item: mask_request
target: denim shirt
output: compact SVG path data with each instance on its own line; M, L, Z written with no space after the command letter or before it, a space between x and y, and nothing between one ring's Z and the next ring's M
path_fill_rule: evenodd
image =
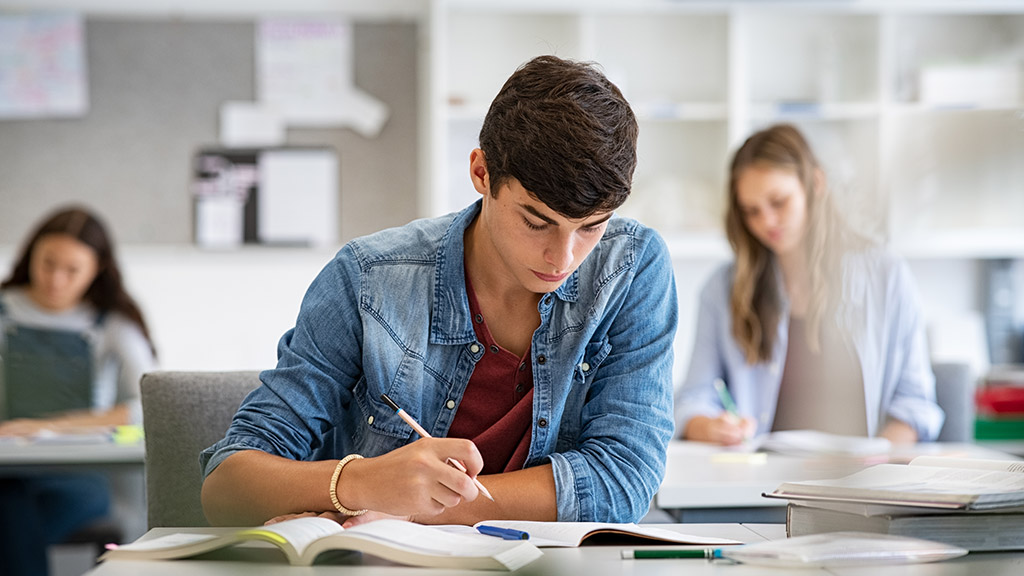
M464 278L464 232L481 210L479 201L460 212L387 230L349 242L321 272L305 295L295 327L280 339L277 368L260 373L262 384L242 404L224 438L199 456L205 475L235 451L254 449L296 460L334 459L353 453L376 457L415 440L410 428L379 398L385 392L434 437L446 436L475 365L486 351L474 334ZM525 467L551 462L556 488L559 521L633 522L644 514L663 477L667 444L673 434L671 369L678 310L672 267L666 246L656 232L629 219L613 218L595 249L558 289L543 296L538 304L541 321L531 340L531 353L535 387L531 443Z
M936 402L934 377L930 365L923 318L911 273L904 262L881 247L847 253L842 262L843 297L836 316L839 328L856 354L863 375L868 435L875 436L890 416L913 427L921 441L935 440L941 428L945 415ZM714 417L724 410L712 382L719 377L725 382L735 401L739 414L756 420L758 435L771 431L787 350L789 326L789 304L784 300L771 361L749 364L732 334L732 316L729 302L733 279L733 264L722 266L702 289L694 347L686 378L677 394L675 413L677 428L681 434L691 417L700 415Z

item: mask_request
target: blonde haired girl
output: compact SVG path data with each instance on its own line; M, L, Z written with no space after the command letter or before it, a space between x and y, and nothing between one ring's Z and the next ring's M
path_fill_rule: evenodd
M676 428L687 439L733 444L755 434L788 429L813 429L836 434L882 436L899 443L935 439L944 417L935 401L934 380L929 363L921 313L911 275L901 259L852 231L835 208L822 170L804 136L791 125L777 125L753 134L735 154L731 165L726 231L736 259L716 272L702 290L696 338L688 374L676 398ZM735 414L725 410L714 381L722 380L735 401Z

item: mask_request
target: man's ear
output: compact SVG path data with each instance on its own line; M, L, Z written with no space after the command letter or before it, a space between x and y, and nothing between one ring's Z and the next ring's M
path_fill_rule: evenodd
M487 196L490 192L490 186L489 175L484 152L478 148L472 151L470 155L470 176L475 189L481 194Z

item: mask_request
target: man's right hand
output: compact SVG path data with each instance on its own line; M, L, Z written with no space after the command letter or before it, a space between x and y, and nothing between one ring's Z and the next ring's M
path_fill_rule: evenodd
M350 461L340 475L337 487L338 499L344 507L355 510L363 508L396 516L434 516L465 501L474 501L480 492L472 480L482 469L484 463L477 448L471 440L448 438L423 438L381 456ZM447 463L448 458L460 461L466 467L466 474Z

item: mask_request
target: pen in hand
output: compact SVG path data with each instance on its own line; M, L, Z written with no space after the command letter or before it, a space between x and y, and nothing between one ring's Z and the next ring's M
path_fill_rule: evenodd
M719 378L714 381L713 385L726 412L734 416L738 419L740 418L736 405L723 380Z
M381 396L382 400L388 404L388 406L395 410L397 415L404 421L417 433L424 438L432 438L432 436L388 396L382 392ZM482 494L492 501L494 501L493 497L482 483L475 477L470 480L472 480ZM462 472L468 474L467 470L463 464L457 460L448 457L446 462Z

